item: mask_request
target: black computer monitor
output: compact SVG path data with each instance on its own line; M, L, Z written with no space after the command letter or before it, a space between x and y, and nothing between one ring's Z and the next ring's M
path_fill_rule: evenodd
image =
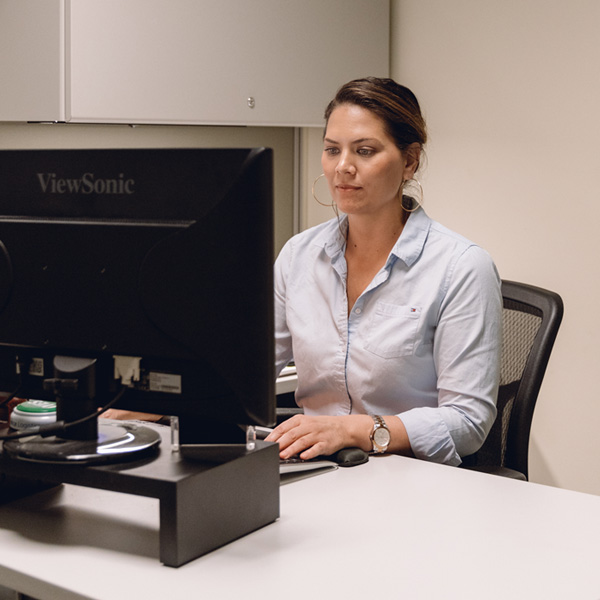
M25 150L0 152L0 389L29 398L51 399L72 396L68 382L75 379L85 410L104 405L126 388L115 407L180 417L182 442L227 441L225 432L246 424L271 425L275 420L272 264L273 260L272 153L269 149L117 149L113 150ZM207 439L207 431L217 432L216 440Z

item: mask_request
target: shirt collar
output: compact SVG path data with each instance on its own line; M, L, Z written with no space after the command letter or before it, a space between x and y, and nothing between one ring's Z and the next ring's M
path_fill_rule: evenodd
M332 219L328 222L324 232L313 241L319 246L322 247L324 251L332 261L343 253L345 248L348 225L347 215L342 214L341 216Z
M421 207L411 214L390 254L401 260L409 267L418 259L424 247L431 225L431 220ZM330 220L320 236L315 239L314 243L321 247L329 257L333 261L342 254L345 247L348 222L346 214Z
M418 259L422 251L428 236L431 225L431 220L420 206L416 211L412 212L391 252L394 255L405 263L409 268Z

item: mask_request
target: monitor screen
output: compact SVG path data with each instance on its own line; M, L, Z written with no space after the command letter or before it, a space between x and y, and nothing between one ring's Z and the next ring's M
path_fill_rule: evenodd
M275 420L272 264L273 260L272 153L270 149L123 149L115 150L21 150L0 152L0 389L29 398L52 399L54 395L48 382L55 377L57 355L95 362L91 393L97 406L105 405L125 384L127 388L116 407L180 417L181 423L272 424ZM195 425L186 428L192 438Z

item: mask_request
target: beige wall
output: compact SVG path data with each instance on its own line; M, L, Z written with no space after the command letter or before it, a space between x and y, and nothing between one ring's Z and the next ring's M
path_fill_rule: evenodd
M301 230L325 221L335 216L331 205L331 197L324 177L317 179L323 171L321 165L321 158L323 146L323 127L319 128L303 128L302 133L302 173L303 171L300 210L300 226ZM318 203L313 196L313 185L315 195L318 200Z
M421 101L430 129L428 160L422 179L427 211L434 218L483 245L493 255L503 278L528 282L557 291L565 301L565 315L535 413L530 451L531 480L600 495L600 393L597 388L600 365L600 312L596 307L600 293L600 247L598 229L600 222L600 42L598 36L600 1L588 0L392 0L392 76L412 88Z

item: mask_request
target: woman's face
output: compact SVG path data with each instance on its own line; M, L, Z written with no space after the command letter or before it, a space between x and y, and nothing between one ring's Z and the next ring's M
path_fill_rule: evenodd
M386 131L382 120L372 112L360 106L352 104L343 104L334 109L329 118L325 135L322 162L323 171L328 181L332 197L341 211L348 214L373 214L387 210L392 210L398 213L400 187L404 179L409 179L413 176L417 163L411 156L400 151L391 137Z

